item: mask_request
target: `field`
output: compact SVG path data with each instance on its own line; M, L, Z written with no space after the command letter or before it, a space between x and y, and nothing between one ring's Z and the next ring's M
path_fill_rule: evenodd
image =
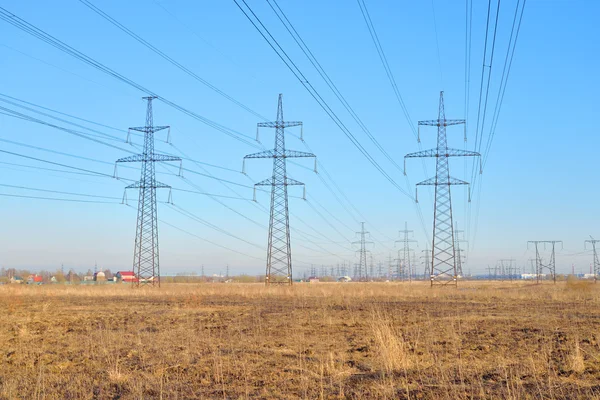
M267 288L259 284L170 284L158 289L133 289L126 285L72 286L52 286L0 285L0 399L244 399L248 398L367 399L483 399L487 398L560 399L600 399L600 285L572 281L540 285L502 282L464 283L457 289L444 288L430 289L426 283L339 283L297 284L291 288Z

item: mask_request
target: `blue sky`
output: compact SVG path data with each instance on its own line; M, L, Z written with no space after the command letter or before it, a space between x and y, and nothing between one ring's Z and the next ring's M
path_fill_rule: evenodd
M564 249L556 256L559 272L588 270L592 255L583 251L583 240L600 235L595 199L598 195L596 161L598 141L593 120L598 106L600 37L594 20L600 9L598 1L528 0L506 93L480 192L473 197L470 225L465 194L460 188L453 191L454 219L467 233L470 249L467 270L478 274L501 258L516 258L521 266L534 254L527 250L527 240L564 240ZM125 2L96 0L92 3L210 83L261 115L275 119L278 92L284 94L284 118L303 121L306 142L343 192L341 205L312 170L310 159L288 165L289 176L306 183L309 202L301 201L301 188L292 189L291 214L293 255L298 276L311 264L326 265L358 261L350 243L362 220L376 242L372 249L375 263L398 251L394 243L406 220L422 251L431 234L433 203L426 189L418 194L427 232L422 227L412 200L393 187L356 149L303 88L232 1L137 0ZM252 203L252 184L270 176L269 160L252 160L245 165L248 176L241 175L242 157L258 150L229 137L157 100L154 106L155 124L170 125L173 146L165 143L166 133L157 135L157 150L177 154L224 168L204 166L213 176L243 185L232 185L187 171L183 179L172 174L177 170L157 166L158 179L176 188L237 197L220 199L174 190L174 204L237 237L229 236L179 214L167 204L159 204L159 218L185 232L163 223L160 227L162 273L189 271L218 273L229 263L232 273L262 273L266 251L269 195L258 193L258 206ZM113 179L40 170L10 164L50 167L31 160L3 154L0 184L108 196L111 204L57 202L1 196L4 229L0 232L0 263L7 267L58 268L61 264L83 270L97 264L113 269L130 269L135 228L135 192L128 193L131 207L118 204L126 182ZM367 6L412 121L437 118L439 90L445 90L447 118L465 118L465 3L434 0L435 20L431 2L366 1ZM356 113L399 166L404 155L419 148L395 98L356 1L278 1L280 6ZM149 89L205 117L253 138L259 119L193 79L129 37L77 0L27 2L4 0L0 6ZM2 21L0 27L2 94L124 130L144 124L145 106L139 91L79 61ZM128 153L43 126L0 114L0 139L8 140L108 162L103 164L2 142L0 149L112 175L112 162ZM427 178L419 161L408 161L408 180L380 153L328 89L264 0L248 0L249 5L366 149L412 197L415 183ZM473 13L468 148L473 147L488 2L474 2ZM495 105L516 0L501 2L489 108ZM0 193L83 199L3 186ZM449 146L463 148L462 127L448 128ZM421 129L423 149L435 147L435 129ZM463 160L451 160L451 174L464 180ZM290 134L286 143L289 149L306 151L304 144ZM125 139L126 133L82 123L99 131ZM120 169L119 176L138 180L139 169ZM260 141L271 148L274 131L263 130ZM184 160L184 167L204 173L198 164ZM109 141L125 150L138 151L128 144ZM435 174L434 160L427 160L428 174ZM161 191L158 200L167 201L168 191Z

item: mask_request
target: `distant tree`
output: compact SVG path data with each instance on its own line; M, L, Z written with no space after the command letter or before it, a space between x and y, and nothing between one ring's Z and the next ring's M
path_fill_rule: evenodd
M58 269L54 275L53 275L56 280L57 283L63 283L67 280L62 270L60 268L59 271Z
M105 276L107 280L111 280L113 278L113 274L110 269L106 269L102 271L105 273Z

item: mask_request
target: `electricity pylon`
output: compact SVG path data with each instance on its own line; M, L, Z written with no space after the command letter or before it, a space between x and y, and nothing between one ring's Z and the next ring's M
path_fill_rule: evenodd
M409 281L412 281L412 270L411 266L410 253L414 249L410 248L410 243L417 243L417 241L408 237L413 231L407 229L407 223L405 220L405 229L399 232L399 234L403 234L402 240L397 240L396 243L401 242L403 243L402 257L402 279L404 279L404 276L408 275ZM397 272L401 273L401 271Z
M426 249L422 251L424 255L420 258L424 260L424 280L426 280L430 279L431 273L431 265L429 257L430 255L430 250L429 250L426 245Z
M410 153L405 156L405 165L408 158L436 157L436 176L416 184L418 186L435 186L435 196L432 253L430 281L432 286L437 285L457 285L457 268L454 241L451 194L450 185L469 185L469 183L449 176L449 157L480 157L480 153L464 150L449 148L447 142L446 127L465 123L464 119L447 120L445 116L443 90L440 94L438 116L437 120L419 121L417 126L437 126L438 130L437 137L437 147L433 149ZM418 192L414 199L418 202ZM481 159L480 161L480 174L481 172ZM420 131L418 137L420 142Z
M364 280L368 279L367 268L367 253L369 251L365 248L367 244L372 244L373 242L366 240L366 236L370 233L365 231L365 222L361 222L361 231L356 233L360 235L360 240L352 243L353 244L360 244L360 249L356 251L359 255L359 262L356 266L355 275L359 280Z
M276 128L274 150L268 150L244 156L243 172L245 172L245 159L269 158L273 159L273 168L272 177L264 180L254 185L254 198L256 198L256 186L271 186L271 200L267 255L267 260L265 280L266 285L275 284L292 284L292 263L289 220L288 197L288 186L295 185L305 186L303 183L287 177L286 158L315 158L315 171L316 169L316 156L311 153L290 150L286 150L284 130L291 127L302 126L302 122L296 121L283 121L282 94L279 93L277 115L277 121L257 123L257 139L259 128Z
M528 241L528 248L530 243L534 244L536 252L536 282L541 284L543 268L547 268L550 272L554 283L556 283L556 271L555 248L556 243L560 243L562 249L562 241ZM546 244L551 244L552 248L549 263L545 265L542 262L542 258L539 251L539 247L540 243L544 245L544 249L546 249Z
M155 162L176 161L182 162L180 157L154 153L154 133L169 128L169 126L153 126L153 114L152 101L156 96L143 97L147 102L146 122L145 126L128 128L144 134L144 144L143 153L119 159L115 163L134 162L142 162L140 180L126 187L126 189L139 189L138 209L134 250L133 271L137 278L133 283L138 287L142 284L160 287L159 243L158 238L158 224L156 198L156 188L170 188L170 186L156 181L155 176Z
M517 263L515 259L502 259L500 260L499 260L501 268L502 280L506 276L507 271L508 273L508 277L511 282L512 280L513 266L513 262Z
M586 248L586 244L589 243L592 245L593 251L593 267L594 279L594 283L597 283L598 277L600 274L600 264L597 253L596 244L596 243L600 243L600 240L596 240L594 239L590 236L591 240L586 240L584 243L584 248Z
M462 267L463 263L462 258L462 251L459 243L467 243L467 240L461 239L459 238L459 234L462 233L464 234L464 230L458 230L458 223L455 224L456 229L454 231L454 238L456 257L457 272L457 276L463 277L463 271Z

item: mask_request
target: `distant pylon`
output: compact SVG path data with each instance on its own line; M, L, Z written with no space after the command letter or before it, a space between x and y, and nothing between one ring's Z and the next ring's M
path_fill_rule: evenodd
M366 238L369 233L365 231L365 222L361 222L361 231L356 233L360 235L360 240L352 243L355 244L360 244L360 249L356 251L359 255L359 262L356 266L355 277L359 280L368 280L367 261L367 254L368 250L366 248L367 244L371 244L374 242L367 241Z
M457 274L459 277L463 277L463 269L462 250L459 243L466 243L467 241L463 239L460 239L460 233L464 233L464 230L458 230L458 223L455 223L454 237L456 257L457 270Z
M536 252L536 282L541 284L543 269L544 268L548 269L552 277L554 283L556 283L556 269L555 246L558 243L560 243L562 247L562 241L528 241L528 247L530 243L534 244ZM540 243L544 245L544 249L546 248L546 244L550 244L552 247L549 263L545 265L542 262L542 258L539 251L539 247Z
M514 280L513 279L513 274L515 273L516 269L516 260L514 259L502 259L500 260L499 260L501 268L501 273L503 277L503 279L507 276L510 281ZM513 268L513 262L515 262L515 268Z
M600 240L596 240L594 239L590 236L591 240L586 240L584 243L584 247L585 249L585 244L589 243L592 245L593 251L593 264L594 284L595 282L596 284L600 274L600 263L598 257L596 245L598 243L600 243Z
M432 286L437 284L444 285L457 285L457 273L454 240L451 194L450 185L468 185L469 183L450 176L448 157L463 157L467 156L480 157L480 153L464 150L449 148L447 142L446 127L465 123L464 119L447 120L445 116L443 91L440 92L438 120L418 121L418 126L438 126L437 148L407 154L404 158L436 157L436 176L416 184L417 186L430 185L435 186L435 194L431 272L430 280ZM418 202L418 192L414 199Z
M265 158L273 158L273 170L272 177L255 184L255 191L257 186L271 186L271 201L267 256L267 260L265 284L292 284L292 264L288 201L288 185L304 185L303 183L287 177L286 158L310 157L315 159L315 171L316 169L316 158L315 154L298 151L286 150L284 130L291 127L302 126L302 121L283 121L282 94L279 94L277 116L277 121L257 123L257 137L259 127L276 128L274 149L248 155L244 157L244 167L246 159Z
M146 124L142 127L133 127L128 129L144 133L144 144L143 153L119 159L116 163L131 162L142 162L140 180L126 187L126 189L135 188L139 189L138 211L134 249L133 271L137 278L133 283L139 287L141 283L160 287L159 245L158 238L158 224L156 198L156 188L170 188L170 186L156 181L155 176L155 162L176 161L182 161L179 157L154 153L154 133L169 128L169 126L153 126L153 117L152 100L157 97L143 97L147 102Z
M417 240L410 239L410 235L413 231L407 229L407 223L405 220L405 228L403 231L399 231L400 234L404 234L401 240L397 240L396 243L401 242L403 243L402 256L402 271L398 271L401 275L401 279L409 278L407 279L412 282L412 269L411 264L410 253L414 250L410 247L410 243L417 243Z
M426 245L426 249L421 251L425 255L420 258L424 260L424 280L428 280L430 279L431 271L430 254L430 250L429 250Z

